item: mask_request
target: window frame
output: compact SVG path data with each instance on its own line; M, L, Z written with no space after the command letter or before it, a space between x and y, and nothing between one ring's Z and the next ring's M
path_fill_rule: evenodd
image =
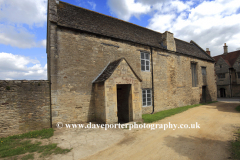
M152 89L146 88L144 89L142 89L142 107L147 107L152 106ZM145 93L145 98L144 95L144 91ZM150 101L147 100L150 98ZM145 100L145 105L144 102L144 98ZM148 103L149 102L151 103Z
M207 72L206 67L203 66L201 67L202 75L206 76L207 74ZM203 73L203 69L205 69L205 74Z
M146 72L150 72L151 67L150 62L150 54L146 52L141 52L140 55L141 62L140 60L141 67L141 71ZM142 62L143 60L144 64ZM147 67L147 65L148 66L148 70ZM143 68L142 67L144 67L144 71ZM147 54L148 56L146 56ZM146 58L148 57L148 59ZM148 62L148 65L147 64Z
M218 77L219 79L223 79L226 78L225 73L218 73ZM224 75L224 76L223 77L223 75Z

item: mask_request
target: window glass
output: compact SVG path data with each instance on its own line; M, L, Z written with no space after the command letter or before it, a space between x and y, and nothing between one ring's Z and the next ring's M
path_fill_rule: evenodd
M206 75L206 67L202 67L202 75Z
M145 59L148 60L149 60L149 54L145 53Z
M144 71L150 71L150 59L149 61L150 57L149 59L149 53L147 53L141 52L141 70Z
M225 78L225 73L219 73L218 76L218 78Z
M197 87L197 74L196 67L196 63L191 63L192 79L192 87Z
M142 92L142 99L143 103L142 101L143 106L151 106L152 104L152 98L151 89L143 89Z

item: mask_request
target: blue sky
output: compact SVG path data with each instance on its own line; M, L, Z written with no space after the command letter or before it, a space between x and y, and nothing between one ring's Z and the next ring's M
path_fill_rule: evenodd
M223 53L223 44L227 43L229 52L237 50L240 50L240 1L238 0L149 0L62 0L62 1L91 10L127 21L162 33L167 30L173 33L175 37L188 42L192 40L199 44L203 49L210 48L211 55L215 56ZM47 0L0 0L0 80L20 79L35 80L47 78L47 56L46 52Z

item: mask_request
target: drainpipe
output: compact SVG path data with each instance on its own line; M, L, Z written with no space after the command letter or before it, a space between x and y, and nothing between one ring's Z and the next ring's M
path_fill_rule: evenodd
M232 97L232 88L231 83L232 85L231 80L231 70L229 68L229 72L230 82L230 97Z
M153 109L151 114L155 113L154 112L154 87L153 74L153 56L151 55L153 55L152 51L152 47L150 47L151 57L151 63L152 77L152 105Z

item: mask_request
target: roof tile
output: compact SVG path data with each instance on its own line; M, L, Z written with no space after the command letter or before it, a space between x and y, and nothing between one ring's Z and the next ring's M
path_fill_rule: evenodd
M57 23L58 25L76 29L101 35L123 40L130 41L136 43L150 46L163 49L165 48L161 45L163 41L161 33L152 30L115 18L95 12L60 1L59 5L57 6L57 10L58 18ZM204 50L200 49L198 45L194 45L190 43L179 40L175 38L176 45L176 49L179 53L199 58L210 61L214 61Z

